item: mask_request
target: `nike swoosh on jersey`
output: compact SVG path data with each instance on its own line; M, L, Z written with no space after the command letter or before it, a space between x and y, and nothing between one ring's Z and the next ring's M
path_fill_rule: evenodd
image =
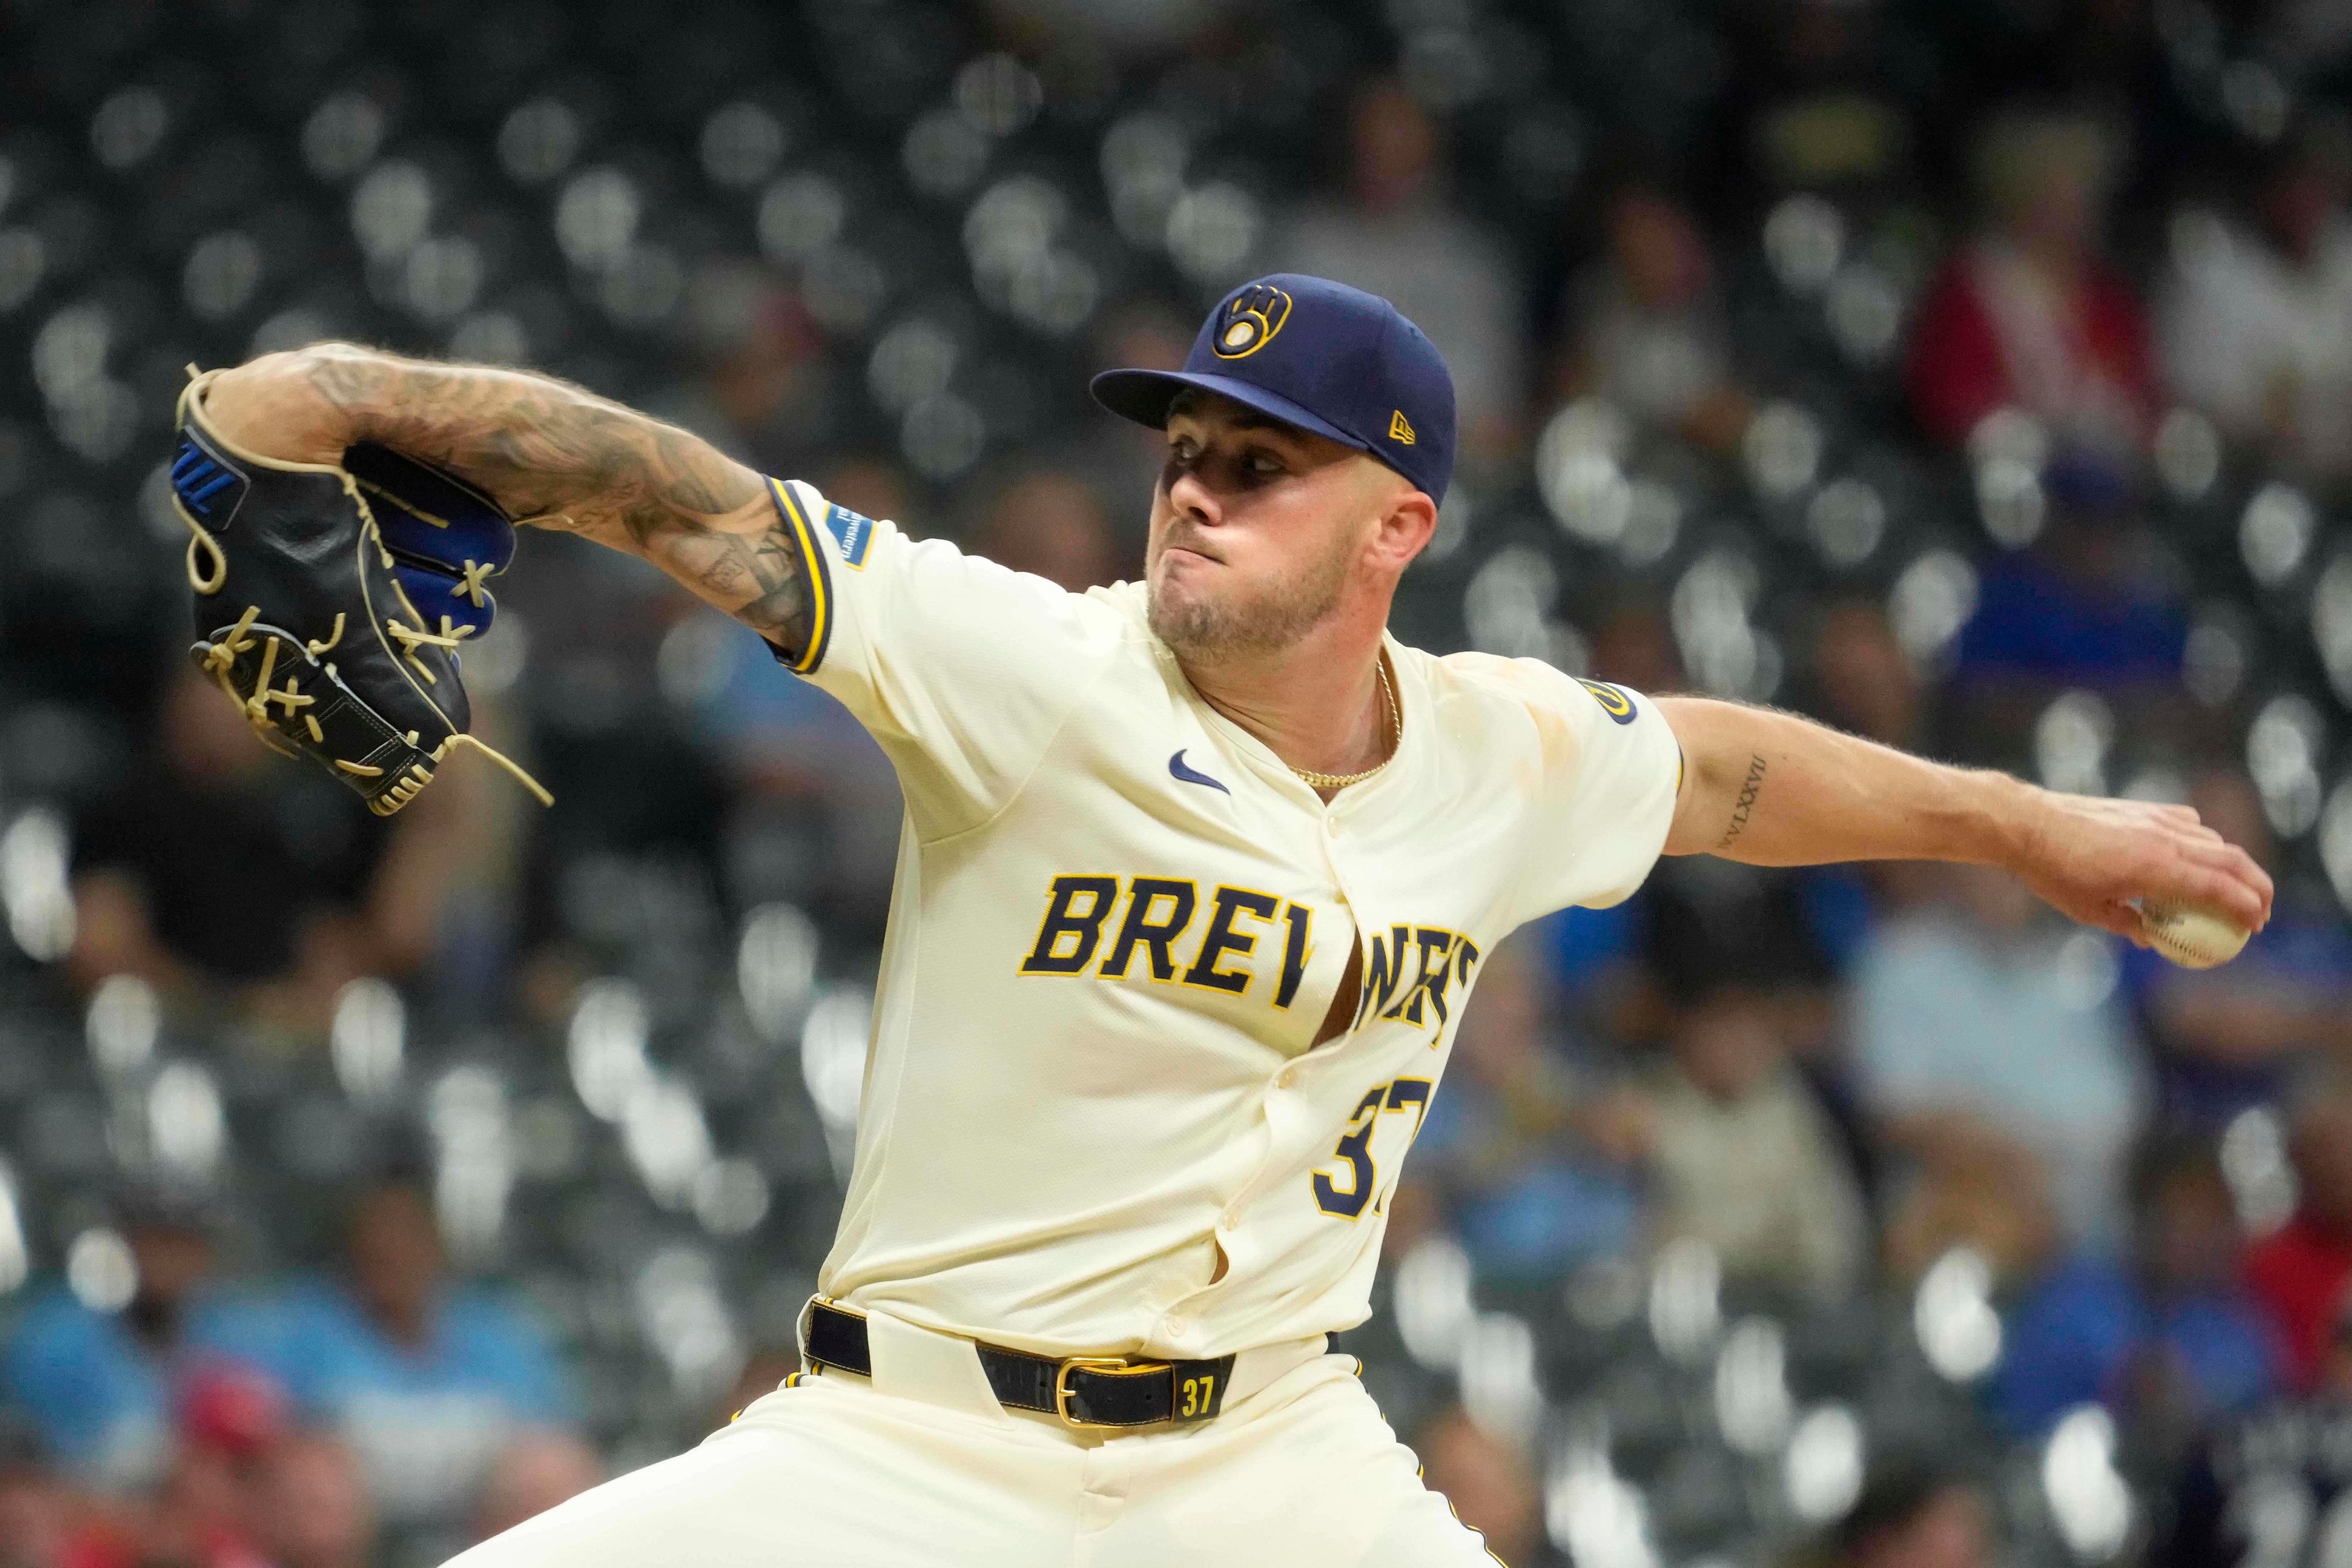
M1184 761L1184 749L1181 749L1169 759L1169 770L1172 777L1180 781L1213 788L1230 795L1231 790L1220 781L1188 766Z

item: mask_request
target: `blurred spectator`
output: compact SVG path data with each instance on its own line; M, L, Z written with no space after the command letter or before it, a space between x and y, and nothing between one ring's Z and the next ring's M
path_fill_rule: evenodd
M745 637L718 701L705 711L709 734L722 749L734 795L724 808L730 891L740 906L776 900L806 904L827 926L853 941L880 936L887 912L901 798L895 773L870 736L829 696L778 668L754 638Z
M1833 1529L1823 1562L1836 1568L1988 1568L1995 1561L1993 1519L1987 1499L1974 1482L1948 1465L1901 1458L1874 1463L1853 1508Z
M2134 1043L2102 970L2116 962L2101 936L2056 929L2024 887L2000 872L1971 868L1939 868L1913 878L1931 894L1918 906L1890 916L1864 944L1853 971L1853 1029L1859 1089L1885 1139L1915 1165L1918 1201L1930 1208L1946 1200L1939 1188L2004 1191L1992 1204L2025 1224L2011 1241L2030 1242L2031 1188L2044 1182L2068 1243L2094 1253L2112 1249L2121 1239L2122 1173L2140 1104Z
M835 390L825 371L821 335L800 299L758 265L736 258L709 260L699 268L688 291L687 319L705 369L698 390L705 405L683 422L706 434L727 433L726 447L769 470L826 433L828 395Z
M476 1540L488 1540L601 1483L604 1468L593 1449L576 1437L556 1432L531 1432L511 1440L493 1462L475 1510L473 1528Z
M145 1529L144 1556L191 1568L271 1568L259 1542L268 1521L259 1481L266 1459L290 1432L284 1395L275 1384L250 1369L207 1368L188 1378L178 1403L178 1433L167 1474Z
M1091 486L1064 471L1041 467L1026 468L1012 475L991 492L970 540L970 550L1014 570L1039 575L1075 594L1113 582L1122 575L1102 499Z
M2332 1325L2317 1383L2303 1398L2279 1402L2215 1429L2181 1468L2169 1507L2159 1510L2147 1561L2157 1568L2209 1568L2209 1564L2265 1561L2331 1568L2345 1559L2348 1498L2352 1500L2352 1312L2339 1311Z
M1610 1024L1625 1039L1672 1039L1686 1021L1688 1007L1708 1004L1728 987L1745 988L1772 1035L1775 1052L1794 1058L1855 1170L1869 1173L1872 1165L1843 1072L1837 1062L1837 1014L1831 987L1830 954L1817 912L1835 912L1834 900L1815 897L1808 881L1786 870L1751 867L1703 855L1664 859L1627 905L1639 942L1643 984L1628 986Z
M315 1433L296 1433L280 1440L262 1461L255 1481L258 1542L274 1568L371 1568L377 1561L377 1523L374 1510L350 1449L336 1438Z
M1730 79L1719 105L1713 140L1725 155L1705 161L1711 178L1710 214L1727 228L1747 226L1773 198L1790 192L1827 193L1864 199L1893 188L1908 165L1917 106L1904 98L1904 72L1887 58L1883 41L1889 24L1885 12L1829 0L1773 0L1725 12L1719 20L1730 56Z
M1811 643L1811 672L1814 700L1810 709L1826 722L1885 744L1915 751L1924 749L1930 731L1929 696L1881 605L1866 598L1832 599L1823 607Z
M1621 590L1594 622L1591 639L1594 674L1600 679L1645 692L1662 694L1683 690L1689 682L1665 606L1651 595L1636 590Z
M1090 336L1090 372L1117 367L1181 370L1200 325L1200 313L1187 303L1155 293L1138 293L1099 311ZM1123 537L1147 524L1150 498L1165 463L1165 441L1161 432L1107 415L1088 421L1078 434L1103 490L1112 502L1114 531Z
M1455 1040L1451 1069L1415 1142L1415 1165L1447 1193L1466 1249L1482 1274L1538 1281L1591 1256L1625 1254L1636 1242L1638 1202L1624 1166L1647 1146L1646 1111L1639 1100L1619 1091L1587 1092L1546 1030L1543 991L1525 941L1503 942L1485 958Z
M465 787L431 790L393 824L373 817L354 796L317 772L273 754L208 679L183 665L167 677L158 754L127 770L115 792L86 816L78 834L77 933L70 970L85 987L113 973L135 973L183 1002L226 994L261 1020L308 1034L322 1030L340 986L363 973L406 972L429 955L433 914L467 848Z
M902 798L890 763L869 734L835 699L780 668L761 638L707 611L697 610L695 622L677 635L701 642L713 669L707 693L694 712L698 737L720 764L727 795L713 806L722 816L730 893L740 907L778 900L811 905L836 927L881 931L897 852Z
M2276 461L2315 480L2339 487L2352 473L2352 227L2344 212L2347 190L2352 190L2352 126L2338 115L2314 120L2286 143L2249 191L2242 217L2189 208L2175 217L2170 283L2159 304L2165 370L2176 395L2209 414L2232 440L2263 449Z
M1918 417L1929 435L1948 447L1961 447L1988 415L2008 406L2023 410L2058 435L2061 446L2079 446L2119 458L2145 443L2155 395L2146 320L2140 301L2105 255L2105 203L2116 179L2118 150L2102 125L2085 117L2011 110L1993 117L1979 140L1975 170L1990 222L1957 252L1921 306L1912 343L1908 382Z
M286 1302L287 1325L271 1361L304 1413L340 1435L350 1447L378 1505L392 1524L451 1520L478 1495L505 1447L535 1427L562 1428L572 1418L572 1394L545 1334L537 1322L500 1296L449 1279L430 1201L415 1183L395 1177L362 1194L349 1219L346 1275L299 1288Z
M2059 1255L2065 1241L2042 1166L1973 1118L1954 1121L1924 1154L1913 1156L1901 1178L1888 1184L1882 1252L1885 1273L1895 1281L1911 1282L1958 1248L1984 1259L1999 1280L2013 1284L2032 1279ZM1886 1153L1891 1160L1907 1152L1890 1139Z
M1331 278L1385 298L1423 331L1446 362L1454 384L1461 444L1465 456L1496 457L1515 443L1527 393L1520 345L1524 333L1521 282L1512 255L1453 205L1444 192L1439 132L1419 102L1399 83L1380 80L1358 90L1349 109L1348 204L1309 205L1289 235L1277 241L1275 269Z
M135 1264L136 1284L130 1300L118 1311L96 1310L62 1286L37 1297L28 1305L0 1356L0 1403L26 1412L60 1460L92 1484L126 1492L148 1486L161 1475L168 1454L175 1384L207 1363L261 1355L268 1331L268 1312L257 1301L231 1297L217 1287L212 1219L203 1205L168 1189L130 1188L117 1205L117 1218Z
M2285 1340L2293 1386L2308 1390L2323 1377L2352 1286L2352 1080L2339 1067L2318 1073L2305 1088L2294 1112L2289 1142L2300 1195L2296 1212L2281 1230L2253 1245L2248 1259L2248 1280Z
M1601 910L1577 906L1554 912L1533 926L1534 940L1540 942L1547 977L1572 1007L1616 1021L1633 1005L1629 994L1648 983L1637 962L1641 928L1638 910L1622 903Z
M1715 451L1736 447L1748 421L1750 405L1733 379L1731 345L1706 240L1685 209L1665 193L1646 184L1631 183L1609 198L1606 207L1606 248L1601 258L1572 284L1561 317L1568 329L1554 368L1554 393L1562 399L1598 395L1626 413L1642 429L1675 432Z
M1391 1194L1387 1205L1387 1222L1381 1237L1381 1267L1385 1270L1409 1252L1417 1243L1433 1237L1451 1234L1434 1162L1417 1161L1410 1164Z
M1199 328L1199 312L1162 295L1140 292L1108 307L1097 316L1092 334L1096 368L1131 367L1175 371L1181 369ZM1140 438L1156 449L1165 442L1154 432ZM1128 430L1145 429L1129 422L1122 422Z
M2158 1045L2163 1112L2168 1119L2218 1132L2238 1112L2283 1100L2295 1067L2318 1055L2352 1061L2352 928L2302 879L2289 876L2252 782L2235 769L2214 768L2196 778L2189 799L2208 825L2275 874L2279 890L2270 922L2229 965L2204 971L2182 970L2148 949L2126 954L2126 972Z
M1782 1013L1769 994L1734 977L1705 988L1677 1009L1670 1063L1654 1085L1653 1205L1648 1226L1655 1241L1696 1237L1715 1249L1727 1279L1818 1300L1840 1300L1858 1284L1864 1258L1865 1219L1857 1189L1831 1126L1789 1060L1781 1035Z
M1790 1045L1806 1050L1818 1044L1825 1013L1826 958L1800 899L1799 886L1787 873L1702 857L1662 859L1642 889L1625 902L1604 910L1572 908L1549 917L1535 928L1554 979L1601 1013L1604 1032L1622 1039L1661 1039L1673 1025L1672 1001L1695 995L1722 979L1743 981L1770 992Z
M918 500L918 492L911 478L901 465L889 458L856 457L831 464L815 480L821 492L831 501L871 518L892 521L915 538L928 537L930 531Z
M2128 1263L2095 1257L2071 1258L2031 1289L2010 1318L1994 1395L2002 1418L2016 1431L2039 1435L2071 1407L2099 1400L2133 1420L2145 1439L2179 1441L2216 1416L2246 1409L2276 1388L2282 1365L2272 1329L2242 1286L2244 1240L2213 1145L2195 1139L2158 1138L2139 1151L2133 1173L2134 1247Z
M1542 1496L1530 1458L1522 1448L1480 1427L1461 1406L1451 1405L1421 1426L1410 1445L1423 1465L1423 1483L1444 1497L1462 1523L1481 1533L1488 1554L1517 1568L1541 1568L1559 1563L1544 1534Z
M1664 859L1633 900L1645 969L1661 991L1668 1008L1661 1022L1672 1027L1674 1004L1705 1000L1725 984L1746 984L1768 1000L1779 1017L1783 1044L1802 1050L1817 1046L1826 1022L1825 988L1830 974L1822 947L1807 923L1796 880L1784 871L1700 856ZM1658 1032L1632 1023L1628 1035Z
M47 1455L37 1431L0 1409L0 1568L131 1568L138 1562L137 1541L127 1524L96 1516L47 1463Z
M2098 462L2074 455L2052 466L2043 478L2050 502L2050 518L2032 547L1990 562L1981 579L1976 610L1959 637L1958 681L1984 733L1972 738L1978 754L2011 754L2042 703L2061 687L2083 686L2160 707L2181 702L2179 684L2189 621L2168 557L2126 483Z

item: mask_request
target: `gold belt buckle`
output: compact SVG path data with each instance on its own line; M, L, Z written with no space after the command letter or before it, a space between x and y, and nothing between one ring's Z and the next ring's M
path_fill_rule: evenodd
M1134 1375L1143 1375L1169 1371L1167 1363L1131 1363L1120 1357L1080 1357L1066 1358L1057 1368L1055 1383L1055 1413L1066 1425L1080 1428L1110 1428L1122 1426L1127 1424L1086 1420L1071 1415L1069 1379L1074 1371L1087 1370Z

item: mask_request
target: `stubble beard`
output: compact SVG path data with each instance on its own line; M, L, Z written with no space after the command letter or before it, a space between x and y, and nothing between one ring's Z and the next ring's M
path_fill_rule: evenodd
M1223 660L1282 651L1294 646L1335 613L1344 594L1349 563L1345 551L1336 548L1323 558L1307 563L1298 574L1256 592L1211 595L1195 594L1179 598L1161 592L1157 573L1149 581L1148 622L1153 633L1181 656L1198 660Z

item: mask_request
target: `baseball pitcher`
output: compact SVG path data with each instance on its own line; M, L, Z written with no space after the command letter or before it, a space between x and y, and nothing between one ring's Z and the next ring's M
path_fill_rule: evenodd
M1326 1337L1363 1321L1388 1206L1485 956L1517 926L1563 907L1623 900L1662 854L1709 853L1762 866L1916 858L2004 867L2074 919L2146 942L2142 903L2200 906L2259 928L2272 897L2264 873L2183 808L2052 794L2001 774L1942 767L1771 710L1577 680L1538 661L1408 648L1384 629L1398 579L1430 539L1454 457L1454 397L1441 356L1387 301L1320 279L1279 274L1238 288L1211 312L1181 372L1109 371L1093 387L1110 411L1166 433L1143 580L1076 595L835 505L807 484L761 478L684 432L547 377L322 344L197 379L186 402L174 482L189 523L201 659L271 741L320 760L387 811L423 788L466 726L457 654L486 624L504 519L521 516L641 557L765 637L782 665L844 702L895 763L907 803L853 1173L836 1240L802 1323L804 1370L691 1452L615 1480L465 1554L465 1568L831 1568L1464 1565L1486 1562Z

